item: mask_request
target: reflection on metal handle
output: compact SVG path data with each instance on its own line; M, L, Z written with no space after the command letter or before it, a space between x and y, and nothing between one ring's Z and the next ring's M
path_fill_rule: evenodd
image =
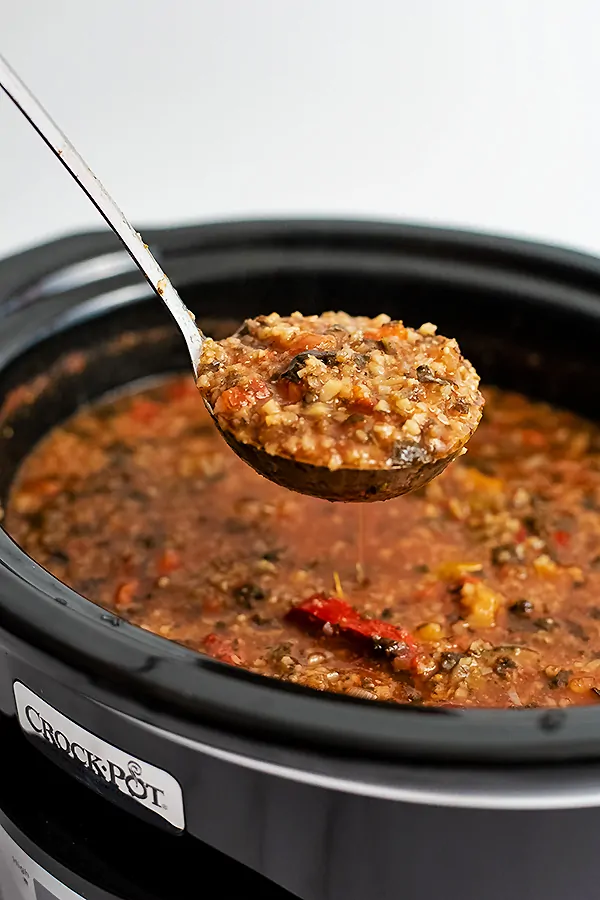
M0 54L0 85L80 186L121 241L152 287L163 301L173 316L186 341L195 371L197 367L204 338L194 322L192 315L183 303L177 292L138 233L134 230L122 212L71 143Z

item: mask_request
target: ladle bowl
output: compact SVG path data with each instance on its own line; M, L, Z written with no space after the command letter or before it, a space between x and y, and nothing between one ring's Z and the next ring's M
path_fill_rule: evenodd
M67 137L58 127L15 72L0 54L0 85L72 176L120 240L157 295L162 300L174 319L187 345L195 377L198 377L203 344L207 340L176 290L148 247ZM332 501L360 502L391 499L423 486L442 471L459 454L461 446L442 459L413 458L392 467L380 468L344 468L333 470L286 457L268 454L262 447L240 442L232 432L222 428L211 406L204 398L208 410L224 438L236 454L264 477L288 489Z

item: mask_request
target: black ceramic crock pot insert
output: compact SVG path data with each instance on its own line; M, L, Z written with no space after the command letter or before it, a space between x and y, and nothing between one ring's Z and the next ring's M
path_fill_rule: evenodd
M487 381L528 390L530 394L594 415L597 405L600 267L596 260L574 253L518 242L432 229L348 223L309 222L226 225L147 234L192 309L203 319L234 321L263 309L316 311L341 306L350 311L382 309L414 323L425 315L438 323L441 331L454 334ZM38 568L2 533L0 540L1 565L0 614L8 632L127 689L127 693L167 699L170 711L228 728L235 722L235 731L304 742L308 745L387 757L519 761L595 756L600 746L599 718L594 707L554 713L545 711L453 711L392 708L312 692L234 670L123 623L115 628L99 610ZM185 367L184 347L136 271L63 290L56 276L80 261L117 251L111 235L84 235L7 260L0 269L0 388L4 392L39 373L65 350L93 346L98 351L84 378L66 377L15 428L16 438L1 438L0 489L4 497L17 464L33 441L83 401L142 376ZM145 329L163 325L166 337L152 348L105 358L101 346L125 328Z

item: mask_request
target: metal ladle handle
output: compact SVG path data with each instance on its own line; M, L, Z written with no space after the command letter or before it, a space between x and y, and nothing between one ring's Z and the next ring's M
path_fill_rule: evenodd
M0 54L0 86L23 114L47 145L54 153L91 201L120 240L153 289L164 303L175 320L186 342L196 374L204 337L195 324L193 316L184 303L153 255L117 205L68 139L2 56Z

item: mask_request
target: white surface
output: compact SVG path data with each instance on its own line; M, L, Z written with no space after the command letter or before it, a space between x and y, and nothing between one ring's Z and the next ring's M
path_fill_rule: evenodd
M214 0L51 0L0 0L0 47L138 226L246 216L330 214L441 222L529 236L600 251L600 56L598 52L599 0ZM0 99L0 256L23 246L72 230L101 226L97 214L4 95Z

